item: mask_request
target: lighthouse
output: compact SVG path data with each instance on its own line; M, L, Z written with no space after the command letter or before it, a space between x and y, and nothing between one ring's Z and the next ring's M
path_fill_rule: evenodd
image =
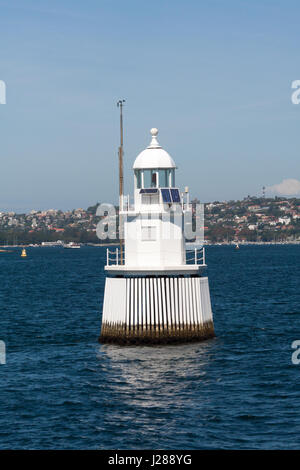
M124 245L121 250L107 248L106 276L100 339L100 343L135 344L164 344L204 340L214 336L214 331L208 278L204 274L206 266L205 259L205 248L197 245L191 249L186 246L183 221L186 215L192 211L192 206L176 185L176 164L169 154L158 143L158 130L152 127L150 145L138 155L133 164L134 194L132 205L128 199L120 195L119 218L123 221L124 233Z

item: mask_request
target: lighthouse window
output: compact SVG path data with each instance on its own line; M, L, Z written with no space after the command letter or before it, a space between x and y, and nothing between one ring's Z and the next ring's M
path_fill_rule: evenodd
M145 193L147 194L142 194L142 204L151 205L155 204L159 204L159 196L157 192L157 194Z
M143 226L145 227L141 227L142 242L143 241L155 241L156 239L156 227L154 226Z
M136 170L135 172L136 180L136 186L139 190L141 187L141 172L140 170Z
M157 171L155 170L143 170L143 187L146 188L156 188L157 186Z
M168 176L168 170L159 170L159 186L162 187L169 187Z
M170 186L173 187L175 186L175 170L173 169L171 170L170 171Z
M159 187L164 188L174 187L175 185L175 170L173 169L161 169L158 171L159 179Z
M144 170L143 173L143 187L146 188L150 188L151 186L151 170Z

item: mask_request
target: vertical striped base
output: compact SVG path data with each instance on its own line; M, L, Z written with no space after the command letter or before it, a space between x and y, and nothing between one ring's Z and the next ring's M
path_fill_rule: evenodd
M101 333L99 341L103 343L136 344L146 343L151 344L197 341L209 338L214 336L214 332L208 281L208 277L175 277L144 277L110 278L106 279Z

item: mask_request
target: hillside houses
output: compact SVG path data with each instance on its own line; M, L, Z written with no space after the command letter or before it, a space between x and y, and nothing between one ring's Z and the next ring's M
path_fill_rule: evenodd
M206 242L221 243L235 241L300 241L300 199L292 198L287 199L281 198L252 198L248 197L240 201L216 201L205 204L204 221ZM87 209L80 208L66 211L51 209L44 211L32 210L26 214L0 211L0 243L21 241L38 243L56 240L58 238L68 241L75 241L99 243L96 231L97 225L101 218L96 215L97 204ZM194 200L193 205L200 201Z

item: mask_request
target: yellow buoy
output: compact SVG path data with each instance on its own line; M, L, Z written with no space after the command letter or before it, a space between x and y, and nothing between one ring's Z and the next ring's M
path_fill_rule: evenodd
M25 249L23 249L21 255L21 257L24 257L22 258L27 257L27 254Z

